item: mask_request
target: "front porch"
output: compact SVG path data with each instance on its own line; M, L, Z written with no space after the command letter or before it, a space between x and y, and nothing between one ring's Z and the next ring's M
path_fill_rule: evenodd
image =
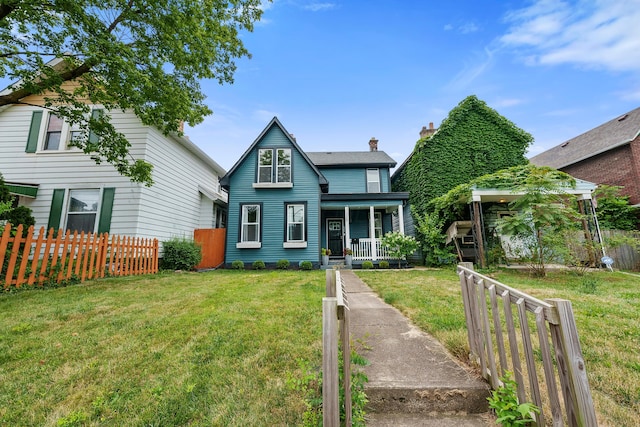
M374 262L393 259L380 241L386 232L398 231L404 234L404 218L403 211L406 200L401 199L389 200L383 196L383 200L370 199L366 200L344 200L349 196L353 198L358 195L340 195L342 200L334 200L336 195L324 195L321 206L321 241L322 247L331 250L331 259L343 259L350 250L352 259L356 264L368 260ZM375 197L380 195L367 194L369 198ZM397 197L399 193L382 193L386 194L393 194Z

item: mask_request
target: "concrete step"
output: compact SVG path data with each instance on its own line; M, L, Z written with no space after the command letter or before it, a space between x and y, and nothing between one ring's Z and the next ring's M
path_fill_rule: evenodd
M351 271L343 272L349 302L352 339L364 345L358 352L370 362L364 369L369 381L365 385L365 391L369 402L364 410L371 420L366 426L405 425L445 426L450 425L469 426L490 425L485 421L491 418L488 413L489 388L486 382L460 363L435 339L418 328L396 309L383 301ZM446 424L451 417L453 424Z
M415 414L382 413L367 413L366 418L366 427L452 427L479 427L496 426L495 422L487 414L459 415L452 414L448 415L439 414L435 415Z

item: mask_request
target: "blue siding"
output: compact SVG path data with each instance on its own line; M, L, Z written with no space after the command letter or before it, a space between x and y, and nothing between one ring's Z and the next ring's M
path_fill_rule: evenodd
M226 263L229 264L235 260L243 260L248 268L253 261L261 260L267 263L273 263L280 259L288 259L293 265L303 260L308 260L316 263L320 261L319 244L320 191L318 176L279 128L274 126L267 133L232 175L230 180L229 207L226 253ZM257 164L257 149L267 147L292 147L292 172L293 188L253 188L252 185L255 181ZM240 203L262 203L262 247L258 249L238 249L235 244L239 241ZM283 244L285 237L285 202L307 202L306 216L307 248L301 249L284 249Z
M346 168L342 169L324 168L319 169L329 182L329 193L341 194L360 193L367 193L366 182L366 172L367 168ZM380 176L381 192L390 192L390 176L388 168L379 168Z

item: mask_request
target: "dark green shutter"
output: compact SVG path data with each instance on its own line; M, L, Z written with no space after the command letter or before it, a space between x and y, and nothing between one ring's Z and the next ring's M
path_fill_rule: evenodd
M65 189L54 189L49 218L48 223L48 229L53 228L57 231L60 227L61 216L63 208L64 197L65 193Z
M94 144L99 142L99 138L97 134L96 134L92 131L90 131L88 139L89 144L90 143L94 143ZM97 119L101 117L103 115L104 111L103 109L94 109L91 114L92 118L93 119Z
M28 139L25 151L28 153L35 153L37 149L40 128L42 120L43 112L41 111L33 111L32 116L29 133L28 135Z
M112 215L113 204L114 200L115 188L104 188L103 193L101 205L99 222L98 227L98 233L105 233L110 231L110 227Z

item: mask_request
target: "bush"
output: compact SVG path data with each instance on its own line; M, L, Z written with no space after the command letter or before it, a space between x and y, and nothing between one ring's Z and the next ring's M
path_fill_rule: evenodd
M174 238L168 241L163 242L163 248L162 269L169 270L192 270L202 259L201 247L192 240Z
M313 269L313 265L311 261L301 261L299 264L300 269L305 270L311 270Z
M237 270L244 270L245 266L243 261L241 260L234 260L231 265L231 268Z
M266 268L264 261L261 260L257 260L253 262L252 267L255 270L261 270ZM244 269L244 264L243 267Z
M383 260L379 262L379 268L382 269L388 269L389 267L389 262L384 260Z
M372 261L367 261L369 260L362 262L362 269L371 269L373 268L373 264Z
M290 266L290 262L289 261L285 259L280 259L282 260L278 260L276 264L276 268L282 270L286 270Z

